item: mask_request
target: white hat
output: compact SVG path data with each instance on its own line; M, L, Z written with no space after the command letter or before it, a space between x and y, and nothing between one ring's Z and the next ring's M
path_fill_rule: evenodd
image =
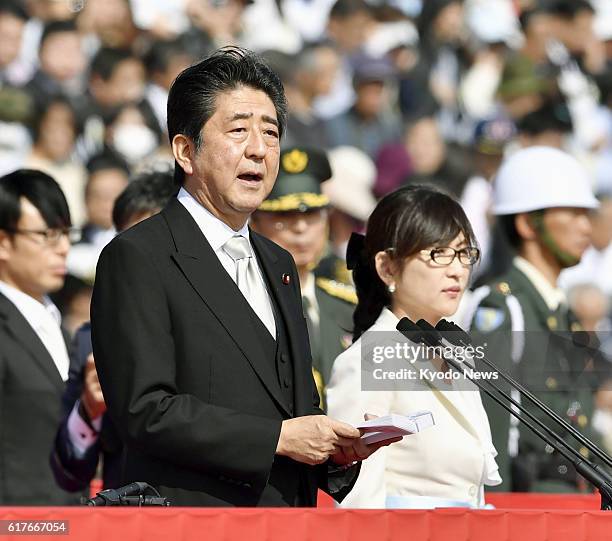
M415 47L418 43L418 33L414 24L408 21L395 21L397 22L380 23L373 31L364 45L364 49L367 54L373 57L382 57L392 50L399 47Z
M520 39L520 31L518 19L515 12L514 6L510 0L473 0L466 5L466 13L465 18L467 27L475 36L479 40L484 43L489 43L504 42L511 45L515 45Z
M608 10L606 11L597 13L594 24L594 28L595 34L599 39L603 41L607 41L612 40L612 10Z
M322 192L329 197L332 206L349 215L361 221L367 221L376 204L372 191L376 175L376 168L374 162L363 152L355 147L341 146L329 151L328 155L332 171L332 177L321 185Z
M520 150L504 161L495 178L493 189L493 212L497 215L507 215L554 207L597 208L599 204L593 194L591 183L584 168L577 160L565 152L551 147L537 146Z

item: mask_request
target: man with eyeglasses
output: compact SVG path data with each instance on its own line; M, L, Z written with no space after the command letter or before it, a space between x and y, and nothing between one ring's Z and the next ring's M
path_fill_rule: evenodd
M356 303L356 295L353 287L323 276L315 277L314 270L322 256L327 244L329 227L328 216L329 198L321 192L321 183L331 178L330 164L324 151L311 148L295 146L286 149L281 153L279 173L275 184L270 194L250 219L253 229L275 242L290 252L295 261L300 281L303 307L308 329L313 361L313 372L321 400L325 405L325 386L329 379L333 362L338 355L352 343L352 316Z
M584 361L563 333L582 329L568 307L565 296L557 282L561 270L577 264L590 243L591 227L588 212L598 206L586 172L573 157L557 149L546 147L531 147L517 152L502 164L493 186L493 212L514 256L510 268L501 276L473 292L474 310L471 325L474 338L486 343L489 358L524 384L551 408L582 432L588 432L593 408L592 391L579 378L584 376ZM487 397L482 398L491 422L493 442L499 453L497 459L504 482L494 490L566 492L586 489L586 484L576 473L571 464ZM513 391L514 398L520 400L520 396ZM580 451L589 454L585 447Z
M58 184L49 176L39 171L22 169L0 178L0 505L64 505L76 502L75 497L60 489L54 481L48 458L61 413L61 400L70 369L66 335L62 331L60 313L47 295L62 288L66 272L66 258L70 246L71 220L66 200Z

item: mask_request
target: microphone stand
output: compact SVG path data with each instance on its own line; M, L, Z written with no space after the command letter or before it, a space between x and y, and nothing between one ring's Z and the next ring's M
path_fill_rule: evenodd
M578 441L592 452L609 467L612 467L612 459L609 455L590 440L584 436L570 424L557 414L525 387L509 375L500 369L491 361L483 357L480 360L490 368L498 373L502 379L518 390L523 395L535 405L556 421L560 425L565 429ZM454 323L443 319L436 325L435 330L442 333L447 331L451 333L455 333L458 338L457 343L443 335L450 343L466 347L472 344L469 334ZM422 329L421 321L417 323Z
M484 392L503 408L525 425L545 442L556 450L567 460L573 464L577 472L582 475L595 486L599 489L601 496L601 510L612 510L612 479L606 471L594 465L569 445L557 434L506 393L497 387L491 381L486 381L493 389L512 404L522 413L532 420L558 443L555 443L529 421L521 416L484 385L485 381L475 379L468 375L462 365L453 358L442 355L442 359L451 367L460 373ZM437 330L424 320L420 320L418 325L405 317L398 324L396 328L407 338L413 341L421 342L427 345L435 347L443 344L442 337ZM414 332L414 337L408 334Z
M97 493L97 495L85 501L85 505L94 506L169 506L170 502L166 498L161 496L155 488L144 482L135 482L120 488L114 489L106 489Z

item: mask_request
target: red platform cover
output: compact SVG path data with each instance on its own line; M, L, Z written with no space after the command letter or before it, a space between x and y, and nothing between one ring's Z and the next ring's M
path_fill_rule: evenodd
M126 508L0 508L0 519L27 520L69 520L70 535L52 538L91 541L127 540L160 541L174 540L249 541L372 541L395 540L422 541L610 541L612 537L612 514L596 511L572 510L480 510L450 509L430 511L404 510L389 511L384 510L287 509ZM0 536L0 539L31 539L39 541L52 536Z

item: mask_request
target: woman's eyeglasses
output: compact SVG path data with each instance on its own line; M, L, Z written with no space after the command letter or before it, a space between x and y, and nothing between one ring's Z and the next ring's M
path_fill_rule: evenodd
M422 255L429 255L432 261L439 265L448 266L454 261L455 257L458 257L460 262L464 265L473 265L479 261L480 257L480 250L475 247L468 247L457 250L451 247L441 247L430 250L421 250Z

